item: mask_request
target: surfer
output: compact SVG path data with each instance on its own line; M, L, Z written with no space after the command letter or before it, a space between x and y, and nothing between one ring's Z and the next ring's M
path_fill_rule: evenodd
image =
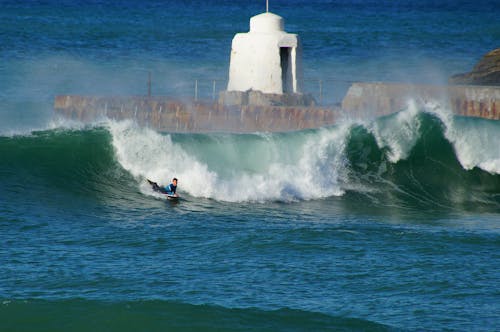
M148 183L151 185L153 190L168 195L177 197L178 195L176 194L177 182L178 182L177 178L173 178L171 183L168 185L164 187L159 186L157 183L147 179Z
M173 178L171 183L167 186L164 188L166 192L168 195L177 196L176 192L177 184L177 178Z

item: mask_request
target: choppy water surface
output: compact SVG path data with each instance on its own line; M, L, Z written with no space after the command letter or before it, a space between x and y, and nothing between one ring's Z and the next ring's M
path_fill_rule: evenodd
M452 116L445 106L432 104L419 109L411 104L396 115L362 122L343 121L334 127L289 133L221 134L161 134L130 122L105 121L88 126L53 118L52 96L63 93L132 94L145 90L146 73L153 70L156 93L190 96L193 79L226 79L231 36L238 31L246 31L249 17L262 11L260 4L241 1L112 3L108 2L5 2L1 2L0 53L0 266L0 330L72 331L105 330L348 330L495 330L499 329L500 169L500 124L495 121ZM302 34L307 78L334 76L340 89L353 78L442 82L451 73L465 71L499 39L495 2L411 3L338 1L275 1L270 8L287 19L287 30ZM145 178L165 183L174 176L179 178L180 203L172 203L150 190ZM335 102L342 93L325 89L326 97Z

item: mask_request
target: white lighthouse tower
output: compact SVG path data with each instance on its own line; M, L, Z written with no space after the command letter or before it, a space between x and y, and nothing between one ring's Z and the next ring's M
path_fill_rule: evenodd
M287 94L300 93L302 88L302 66L301 62L302 50L299 35L286 33L284 29L284 19L276 14L268 12L250 18L250 31L246 33L239 33L233 38L230 63L228 91L259 91L266 94Z

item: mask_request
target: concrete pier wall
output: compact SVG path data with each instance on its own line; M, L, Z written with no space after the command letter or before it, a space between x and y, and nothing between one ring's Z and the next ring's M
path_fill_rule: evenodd
M67 95L56 97L54 107L56 113L64 117L85 122L93 122L100 118L108 118L117 120L132 119L141 125L148 126L160 131L175 132L278 132L301 130L334 124L340 115L340 109L329 109L304 107L266 106L245 105L235 106L227 106L217 103L187 101L185 102L163 97L149 97L145 96L125 97L103 97Z
M419 106L429 102L437 102L449 109L455 114L464 116L479 117L489 119L500 120L500 87L496 86L448 86L426 85L417 85L393 83L354 83L349 89L345 97L342 102L342 110L361 117L365 115L374 115L379 116L394 113L406 108L411 99Z
M104 97L67 95L56 97L54 107L56 113L67 118L88 122L92 122L104 117L117 120L132 119L141 125L168 132L282 132L316 128L335 124L341 117L354 118L371 118L390 114L407 108L408 103L411 99L419 106L429 102L437 102L458 115L500 120L500 87L474 86L444 86L377 83L355 83L349 89L342 103L342 108L325 108L314 106L235 105L230 106L216 102L180 101L165 97L149 97L145 96L125 97Z

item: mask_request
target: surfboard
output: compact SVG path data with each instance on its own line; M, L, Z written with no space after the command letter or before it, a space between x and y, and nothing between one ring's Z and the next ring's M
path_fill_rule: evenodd
M180 197L178 196L173 195L165 194L167 198L167 200L172 201L178 201Z

